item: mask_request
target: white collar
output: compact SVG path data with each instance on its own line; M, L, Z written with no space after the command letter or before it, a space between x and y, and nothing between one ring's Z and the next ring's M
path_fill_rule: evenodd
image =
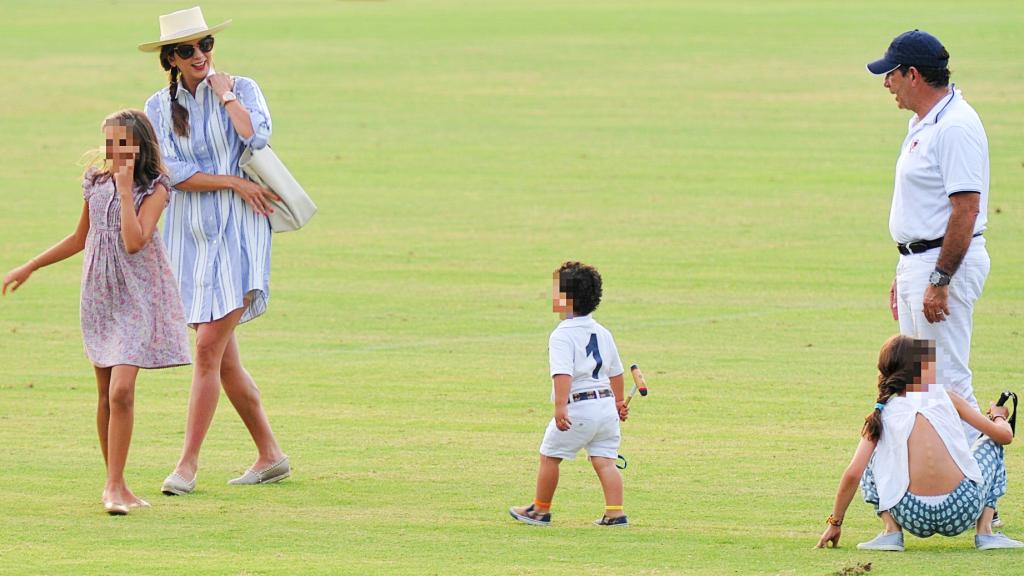
M181 97L182 92L189 92L184 85L182 79L179 73L179 77L177 81L178 87L176 94L174 99L176 100ZM205 81L201 81L197 87L196 94L197 96L201 88L205 87L209 89L208 83L204 80ZM211 75L216 73L215 69L211 65L208 70L207 78Z
M583 326L588 325L594 322L591 313L584 316L567 318L559 323L558 327L566 327Z
M914 126L920 126L937 123L941 115L953 101L962 98L961 91L956 89L955 84L951 84L947 94L936 103L923 118L912 124Z

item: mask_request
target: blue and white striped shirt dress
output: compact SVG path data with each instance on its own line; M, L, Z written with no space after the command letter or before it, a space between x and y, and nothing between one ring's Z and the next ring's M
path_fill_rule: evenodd
M247 145L259 150L267 145L271 132L271 117L262 93L254 80L236 76L233 91L249 113L254 131L252 138L243 138L235 130L224 107L206 82L200 84L194 97L179 83L177 99L189 112L190 136L182 137L174 133L171 120L169 88L164 88L148 99L144 108L156 131L172 186L170 202L165 212L163 237L174 273L178 281L187 322L193 324L214 321L243 306L247 295L252 297L240 321L245 322L263 314L268 306L271 245L271 230L268 218L256 212L230 189L198 193L178 190L175 186L198 172L244 177L238 161Z

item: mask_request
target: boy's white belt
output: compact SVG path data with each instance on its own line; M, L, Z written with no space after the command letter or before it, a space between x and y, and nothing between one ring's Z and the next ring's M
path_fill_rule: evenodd
M610 388L603 388L601 389L589 390L570 394L569 403L573 403L588 400L611 397L614 395Z

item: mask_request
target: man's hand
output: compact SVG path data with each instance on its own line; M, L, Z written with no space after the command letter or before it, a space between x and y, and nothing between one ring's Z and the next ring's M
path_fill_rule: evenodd
M948 301L948 286L937 286L929 284L924 292L923 305L923 313L926 319L930 323L934 323L943 321L949 316Z
M899 321L898 313L897 290L897 283L895 277L890 288L889 297L889 302L892 316L895 321Z

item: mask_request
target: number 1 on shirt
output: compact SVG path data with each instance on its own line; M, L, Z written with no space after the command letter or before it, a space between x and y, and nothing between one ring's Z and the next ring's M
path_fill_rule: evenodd
M587 356L593 356L596 362L596 366L592 373L592 379L598 379L599 372L602 366L602 360L598 346L597 336L595 332L590 335L589 343L586 347Z

